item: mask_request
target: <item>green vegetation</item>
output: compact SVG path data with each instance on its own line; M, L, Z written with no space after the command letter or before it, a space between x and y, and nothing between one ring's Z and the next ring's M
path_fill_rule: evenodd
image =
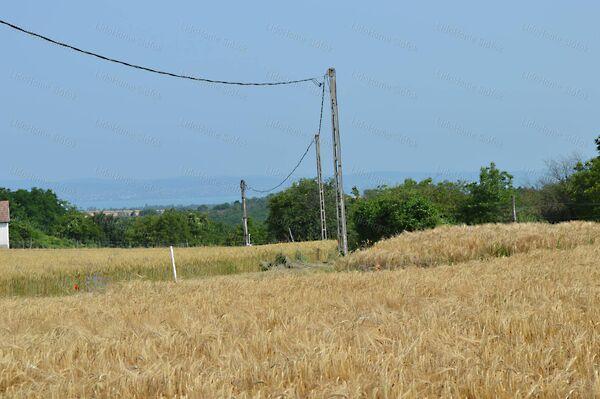
M518 221L545 221L553 223L570 220L600 220L600 155L587 161L570 161L556 162L549 164L549 178L538 187L513 187L512 177L508 172L500 170L494 163L482 168L478 182L448 181L434 183L430 178L419 182L409 179L394 187L385 186L367 190L362 195L356 187L347 198L348 230L350 247L355 248L404 232L430 228L440 224L468 224L501 223L512 221L512 197L516 198ZM103 215L88 216L66 202L59 199L52 191L37 189L12 191L0 188L0 200L10 200L12 217L11 244L15 247L36 247L47 248L81 246L96 247L100 246L119 247L190 246L241 245L243 241L241 222L241 207L239 202L221 205L171 209L161 212L151 209L145 210L140 217L119 218ZM250 233L254 244L261 244L290 241L290 230L296 241L320 240L319 198L316 180L303 178L284 191L262 198L248 199ZM326 212L330 238L336 239L336 223L335 194L333 181L325 182ZM600 153L600 137L595 141Z
M437 210L432 202L420 196L416 195L405 197L399 196L390 189L371 199L360 200L356 202L354 211L352 215L353 226L361 245L373 244L383 238L389 237L405 231L421 230L434 227L439 224L441 220Z
M562 162L550 164L550 178L538 187L524 187L514 188L510 174L497 168L494 163L482 168L478 182L445 182L435 183L429 178L419 182L409 179L396 187L382 187L366 191L362 197L354 190L354 197L348 197L349 229L349 242L353 248L404 232L431 228L438 224L465 224L502 223L512 221L512 198L515 197L518 220L522 222L543 221L554 223L571 220L600 220L600 155L585 162ZM600 136L595 142L600 153Z
M241 205L240 201L234 201L236 202L216 205L203 205L197 208L197 210L206 213L209 219L218 223L222 223L229 226L235 226L239 225L242 215ZM247 209L249 217L253 219L254 221L262 223L267 219L269 213L268 202L268 198L247 198Z
M461 211L463 221L469 224L478 224L494 222L508 222L510 213L507 210L507 206L511 203L511 199L514 194L512 183L513 178L509 173L499 170L493 162L489 167L485 167L481 169L479 182L475 182L467 185L468 197Z
M52 191L35 188L31 190L11 190L0 188L0 200L9 200L11 208L11 246L15 248L63 248L84 246L89 247L149 247L173 245L188 246L241 245L243 241L243 233L240 225L241 211L236 211L240 203L216 206L207 211L201 206L199 210L187 209L168 209L162 212L150 209L144 211L141 217L115 217L103 214L89 215L81 212L65 201L60 200ZM253 242L257 244L264 244L270 241L264 224L251 218L249 224ZM267 203L266 199L252 199L250 210L257 210L260 218ZM234 223L226 223L238 213L240 218Z
M291 230L295 240L300 241L308 241L321 239L320 214L318 186L316 180L308 179L302 179L286 190L268 197L268 204L269 214L266 223L269 236L278 241L290 241L289 231ZM324 183L327 223L330 227L336 225L335 219L336 215L335 206L335 193L333 182Z

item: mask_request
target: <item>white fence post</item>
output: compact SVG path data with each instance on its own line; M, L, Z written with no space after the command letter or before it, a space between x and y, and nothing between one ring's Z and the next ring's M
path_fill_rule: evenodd
M172 264L173 269L174 281L177 282L177 274L175 260L173 246L170 246L170 252Z

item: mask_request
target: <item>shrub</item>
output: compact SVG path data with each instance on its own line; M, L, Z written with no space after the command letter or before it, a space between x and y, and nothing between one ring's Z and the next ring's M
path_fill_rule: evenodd
M352 216L354 225L361 245L368 245L381 239L393 236L406 231L421 230L434 227L440 223L440 218L437 209L427 200L419 196L412 196L406 199L391 192L387 192L373 198L359 200Z

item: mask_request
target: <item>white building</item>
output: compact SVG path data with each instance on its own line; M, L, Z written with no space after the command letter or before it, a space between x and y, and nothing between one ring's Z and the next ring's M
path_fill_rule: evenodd
M8 201L0 201L0 249L5 248L9 248L9 224L10 220L9 203Z

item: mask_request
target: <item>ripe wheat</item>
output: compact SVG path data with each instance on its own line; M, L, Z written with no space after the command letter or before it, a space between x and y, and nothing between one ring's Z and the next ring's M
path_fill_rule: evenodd
M402 234L396 237L378 242L370 248L355 252L351 256L339 260L336 265L339 270L352 269L366 270L375 269L394 269L413 265L422 267L464 262L469 260L508 256L537 249L567 249L582 245L592 244L600 242L600 223L588 222L570 222L553 225L540 223L506 224L492 224L473 226L444 226L429 230Z
M210 398L325 397L355 398L438 397L600 397L600 247L588 245L568 250L538 250L509 257L434 268L414 268L373 273L355 272L308 274L270 272L184 281L180 283L137 281L110 286L106 293L88 293L65 297L0 299L0 394L9 397L127 397L131 398L174 397Z
M0 296L15 295L62 295L76 292L74 287L83 290L100 288L112 282L137 279L162 280L172 280L172 272L168 247L151 249L71 249L49 250L20 250L0 251ZM260 271L261 261L273 261L278 254L290 257L316 262L331 260L336 256L335 242L330 241L282 244L247 247L216 247L176 248L175 253L178 275L183 279L216 275Z

